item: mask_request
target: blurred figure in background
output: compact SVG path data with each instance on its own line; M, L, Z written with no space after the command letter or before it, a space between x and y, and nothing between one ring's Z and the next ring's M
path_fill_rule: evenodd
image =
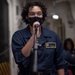
M74 45L73 40L69 38L67 38L64 42L64 50L65 50L71 53L71 54L75 54Z
M73 39L67 38L64 42L64 48L63 55L66 63L65 67L66 75L73 75L72 72L68 67L69 66L72 64L73 65L75 65L75 55L74 44L72 40Z

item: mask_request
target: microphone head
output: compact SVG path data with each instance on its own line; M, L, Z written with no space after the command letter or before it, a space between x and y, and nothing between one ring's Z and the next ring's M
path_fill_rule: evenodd
M33 23L34 28L35 27L39 27L40 26L40 22L37 21Z

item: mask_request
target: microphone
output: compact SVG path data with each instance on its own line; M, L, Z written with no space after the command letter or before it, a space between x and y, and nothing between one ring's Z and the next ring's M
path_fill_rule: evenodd
M37 56L38 52L37 53L38 48L37 37L37 30L40 25L41 24L37 21L33 23L34 28L35 26L35 31L34 44L34 55L33 68L33 72L37 73L38 71L37 65L38 63L37 64L38 60L37 58L39 57L37 57L38 55Z
M34 27L37 28L40 26L40 23L37 21L33 23Z

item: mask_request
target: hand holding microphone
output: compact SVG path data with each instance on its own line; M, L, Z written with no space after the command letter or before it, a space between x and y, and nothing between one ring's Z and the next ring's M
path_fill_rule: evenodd
M33 23L33 33L35 33L35 29L37 29L37 37L40 37L40 23L37 21Z

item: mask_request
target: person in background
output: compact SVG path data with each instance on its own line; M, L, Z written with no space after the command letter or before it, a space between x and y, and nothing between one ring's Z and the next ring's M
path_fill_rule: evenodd
M74 54L75 53L73 40L71 38L67 38L66 40L65 38L64 45L64 50L65 50L71 53L72 54Z
M19 72L18 75L56 75L55 70L56 67L57 74L60 75L65 75L64 72L64 66L65 62L64 64L65 61L63 57L63 49L62 44L57 34L54 32L43 27L43 24L47 15L47 11L45 5L44 5L40 2L31 2L27 3L23 9L22 14L21 13L23 21L28 25L27 27L21 30L16 31L13 35L12 38L12 49L15 60L15 61L17 64L19 68ZM38 41L37 39L38 44L37 55L38 62L37 60L37 68L38 70L36 74L33 70L33 64L34 66L33 62L34 58L33 60L35 49L34 51L34 47L35 31L36 33Z
M70 75L68 74L73 72L67 67L71 64L74 65L75 65L75 55L74 57L75 52L74 48L74 44L72 40L73 39L68 38L66 40L65 38L64 44L64 48L63 55L66 62L65 68L66 72L66 75Z

